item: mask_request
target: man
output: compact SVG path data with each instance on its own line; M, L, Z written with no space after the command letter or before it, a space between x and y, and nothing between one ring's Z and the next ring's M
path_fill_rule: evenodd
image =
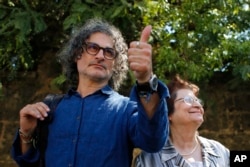
M105 21L98 19L93 19L89 21L73 35L71 39L59 55L59 59L62 64L66 77L73 87L65 95L58 105L54 114L53 120L49 125L48 141L45 156L45 161L46 167L72 166L76 167L91 166L110 166L129 167L131 164L133 148L137 147L150 152L155 152L160 150L163 146L168 135L167 107L164 99L169 96L167 87L153 75L152 66L152 50L151 45L147 43L150 35L151 26L147 26L142 32L140 41L134 41L130 43L130 47L127 51L127 46L119 30ZM27 166L38 162L40 154L39 149L34 148L31 143L33 134L37 124L37 120L43 121L48 115L49 109L47 105L42 102L33 104L29 104L20 110L20 127L12 147L12 155L16 162L21 166ZM132 88L130 99L121 95L116 92L125 78L128 68L127 62L129 62L129 67L134 73L137 84Z

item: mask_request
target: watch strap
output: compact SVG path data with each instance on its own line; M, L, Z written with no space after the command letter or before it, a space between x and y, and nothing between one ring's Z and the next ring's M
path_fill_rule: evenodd
M138 83L138 81L136 81L137 91L139 96L142 97L148 97L149 95L154 93L155 92L156 92L158 84L158 80L156 76L157 75L152 75L149 81L144 83Z

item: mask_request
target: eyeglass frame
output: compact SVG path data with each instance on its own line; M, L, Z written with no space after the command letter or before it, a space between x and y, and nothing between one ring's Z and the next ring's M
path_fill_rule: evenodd
M93 42L85 42L82 47L87 53L93 56L95 56L101 51L99 50L103 50L104 59L105 58L108 60L114 60L117 56L117 51L116 53L115 49L107 47L106 48L102 47L97 44ZM96 53L91 52L93 53L91 53L88 48L89 44L90 45L97 47L97 49ZM105 55L110 52L106 52L108 51L112 51L111 50L113 51L112 57Z
M183 100L185 104L192 106L195 102L197 102L202 106L204 106L204 104L203 100L202 100L198 98L196 98L196 99L191 96L187 95L188 96L185 96L181 98L174 100L174 102L178 101ZM188 102L187 99L192 99L192 102Z

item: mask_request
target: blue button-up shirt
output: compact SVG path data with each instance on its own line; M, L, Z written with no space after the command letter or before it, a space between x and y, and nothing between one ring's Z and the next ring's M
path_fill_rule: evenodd
M131 92L131 98L125 97L112 90L109 85L96 92L86 97L82 98L78 92L72 90L67 93L58 105L53 117L53 121L49 125L48 143L45 156L46 167L94 167L118 167L129 167L131 164L133 148L138 147L149 152L155 152L160 150L163 146L168 135L167 108L165 98L169 96L168 90L164 84L159 81L158 91L160 98L160 103L155 114L152 119L148 119L134 87ZM21 167L24 162L33 162L38 160L39 156L39 150L32 148L24 155L21 154L19 137L17 133L12 149L12 156Z

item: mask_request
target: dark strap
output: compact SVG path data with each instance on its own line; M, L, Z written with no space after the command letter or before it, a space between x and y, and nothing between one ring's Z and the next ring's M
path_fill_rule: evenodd
M40 156L39 167L45 167L45 152L47 145L48 130L48 126L51 122L53 120L53 116L57 106L62 99L64 95L62 94L49 94L44 98L43 102L49 106L50 110L50 112L48 112L48 117L46 117L46 119L42 121L38 120L38 122L36 130L36 142L35 144L37 148L38 148L40 152Z
M55 111L58 104L61 100L63 98L64 94L49 94L44 98L43 102L47 105L49 106L50 110L49 114L48 112L48 117L43 121L48 122L50 123L52 121L54 112Z

